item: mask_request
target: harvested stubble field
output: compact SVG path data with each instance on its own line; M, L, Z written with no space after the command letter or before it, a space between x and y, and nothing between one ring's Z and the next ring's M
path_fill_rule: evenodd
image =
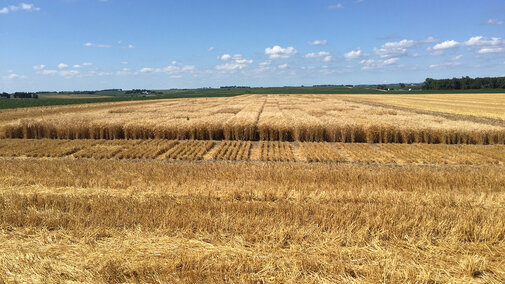
M447 109L451 113L427 112L415 107L424 108L425 104L410 103L410 100L423 100L422 95L414 95L407 98L409 108L381 104L385 99L378 98L375 103L370 103L375 97L364 95L244 95L231 98L211 98L158 100L150 102L129 102L98 104L87 106L73 106L7 110L0 113L0 136L7 138L110 139L171 139L279 141L398 143L461 144L505 144L505 121L493 114L500 112L505 113L505 104L483 103L481 107ZM494 97L499 102L505 98L503 94L488 95ZM483 94L466 95L478 101ZM445 104L452 103L450 96ZM456 118L452 113L460 113ZM426 97L427 104L431 101Z
M0 112L2 137L23 139L0 139L0 283L72 282L271 283L459 283L464 282L505 283L505 153L503 120L481 112L452 114L418 108L384 104L369 97L314 95L299 96L249 95L224 99L220 98L112 103L83 106L52 107ZM399 142L395 143L347 143L343 142Z
M420 282L424 283L467 282L499 283L505 281L505 179L503 166L442 166L436 167L301 163L283 162L210 163L114 160L17 158L0 160L0 280L7 282L205 282L361 282Z

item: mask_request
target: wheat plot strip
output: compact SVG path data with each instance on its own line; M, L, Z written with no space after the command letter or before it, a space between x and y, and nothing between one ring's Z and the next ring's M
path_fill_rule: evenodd
M191 140L187 140L180 143L173 147L160 157L161 158L171 159L176 160L201 160L206 153L213 147L214 141Z
M336 143L337 147L342 156L346 157L346 161L351 162L367 163L388 164L394 164L397 162L391 156L386 153L375 148L373 144L363 143Z
M251 148L252 144L251 141L223 141L218 147L216 151L214 152L213 159L220 160L249 160Z
M293 150L291 145L289 142L269 141L259 141L260 153L260 159L264 161L285 161L283 162L291 161L295 161Z
M298 144L302 152L305 156L308 162L337 162L345 160L339 153L335 147L330 144L326 142L299 142Z

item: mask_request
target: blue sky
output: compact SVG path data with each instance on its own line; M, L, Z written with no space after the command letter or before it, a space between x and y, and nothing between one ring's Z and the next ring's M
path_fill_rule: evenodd
M225 85L274 86L292 85L421 82L427 77L438 78L468 76L505 76L505 2L496 0L410 0L179 0L31 0L0 0L0 91L89 90L112 88L146 88L150 89L212 87Z

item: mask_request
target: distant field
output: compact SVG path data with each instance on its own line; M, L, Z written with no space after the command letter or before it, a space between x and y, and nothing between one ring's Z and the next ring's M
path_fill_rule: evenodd
M84 94L40 94L38 99L92 99L105 98L109 98L109 96L98 95Z
M432 95L424 97L399 95L397 101L408 108L395 108L396 101L380 103L388 98L370 95L328 95L322 94L294 95L247 95L224 98L200 98L125 102L71 106L7 110L0 113L0 134L7 138L110 139L173 139L275 141L398 143L461 144L505 144L505 123L502 119L485 118L505 109L499 102L505 100L505 94L483 95L467 95L469 100L476 101L465 109L460 102L449 103L452 96L459 98L463 95L443 95L440 100L446 99L436 110L450 110L446 113L432 112L419 113L419 109L428 108L434 99ZM452 117L451 113L472 115ZM494 97L498 103L494 104L490 102Z
M495 93L497 94L434 94L412 95L366 95L354 96L355 99L381 103L389 105L405 107L430 111L444 112L448 113L469 115L493 118L505 120L505 94Z
M136 94L132 95L128 94L124 91L98 91L91 97L86 98L86 94L62 93L43 93L39 95L42 99L0 99L0 109L22 108L27 107L80 104L87 103L138 100L149 100L175 98L221 97L229 97L247 94L407 94L454 94L505 93L505 89L445 90L427 90L415 89L411 91L405 90L393 90L389 91L379 90L373 87L358 86L351 87L327 86L325 87L278 87L256 88L190 89L155 90L163 94L150 95L146 96ZM82 96L79 100L75 100L76 96ZM62 97L50 97L60 95Z

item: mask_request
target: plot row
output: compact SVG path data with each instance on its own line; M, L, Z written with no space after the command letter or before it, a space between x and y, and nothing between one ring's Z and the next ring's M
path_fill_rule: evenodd
M158 159L181 160L220 160L239 161L256 160L260 161L311 162L346 162L388 164L471 164L477 165L498 164L505 164L505 145L455 145L433 144L377 144L355 143L301 142L296 143L273 141L252 142L248 141L226 141L218 142L206 140L60 140L41 139L43 140L5 139L0 141L0 157L57 157L107 159Z

